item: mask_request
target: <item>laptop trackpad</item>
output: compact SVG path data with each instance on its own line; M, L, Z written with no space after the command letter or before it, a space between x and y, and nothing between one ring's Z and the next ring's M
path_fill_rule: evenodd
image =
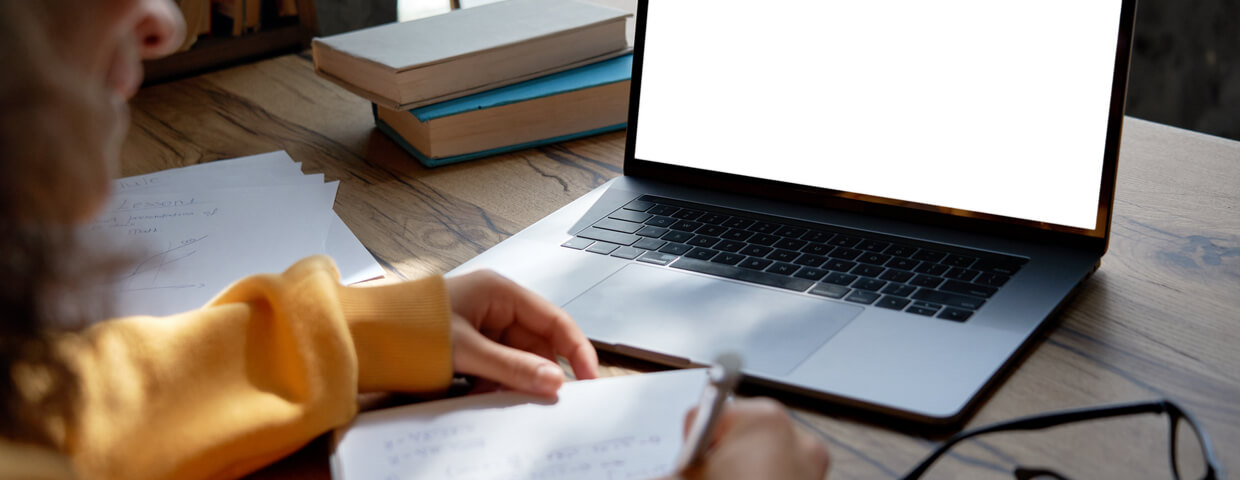
M739 282L639 264L630 264L565 305L589 338L610 344L621 344L671 356L686 357L696 363L708 363L723 351L736 351L744 357L745 371L775 376L786 375L862 311L861 307Z

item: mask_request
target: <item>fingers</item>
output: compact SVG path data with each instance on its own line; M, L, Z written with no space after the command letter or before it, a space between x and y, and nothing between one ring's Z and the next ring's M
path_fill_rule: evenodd
M511 389L546 397L554 397L564 380L563 372L557 364L538 355L499 344L485 337L463 319L457 317L453 322L453 359L454 369L458 372L476 376L495 381Z
M477 271L447 279L453 310L465 317L480 331L491 333L491 338L501 340L506 336L514 341L527 334L538 337L550 347L554 353L566 358L578 379L598 378L598 357L592 345L566 312L538 295L491 271ZM525 345L542 345L527 338L521 338ZM512 333L515 327L519 327L520 333ZM511 344L519 348L524 346Z

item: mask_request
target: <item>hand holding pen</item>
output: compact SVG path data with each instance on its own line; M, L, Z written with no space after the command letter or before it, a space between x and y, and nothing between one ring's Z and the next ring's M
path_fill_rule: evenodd
M744 479L763 478L796 479L821 479L826 477L830 461L825 445L816 437L796 426L782 405L769 398L738 399L730 402L719 401L719 397L727 397L739 379L739 358L727 359L721 357L712 368L711 379L698 408L689 412L685 420L686 442L678 459L676 477L688 479ZM729 364L736 366L734 374L728 374Z

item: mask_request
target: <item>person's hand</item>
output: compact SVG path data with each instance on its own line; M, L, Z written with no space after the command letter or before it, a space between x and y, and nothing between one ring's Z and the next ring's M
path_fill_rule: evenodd
M711 445L698 465L680 474L683 479L745 479L766 478L792 480L797 479L825 479L830 462L826 447L818 438L796 427L785 408L776 401L766 398L749 399L737 399L726 407L714 432ZM686 416L685 425L686 433L696 413L696 408Z
M511 389L553 398L564 380L564 373L556 361L557 355L567 358L577 379L597 378L598 372L598 358L592 345L566 312L532 292L489 270L483 270L445 279L453 313L452 326L452 360L455 371L493 381Z

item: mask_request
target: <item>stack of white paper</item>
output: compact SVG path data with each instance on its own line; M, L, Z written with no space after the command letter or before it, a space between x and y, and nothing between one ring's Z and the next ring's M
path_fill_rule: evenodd
M180 168L115 180L112 200L91 228L123 245L137 247L143 252L137 263L123 271L118 281L119 298L116 315L167 315L198 308L231 283L249 274L281 272L303 257L326 253L336 261L345 284L381 277L383 270L332 209L338 182L324 183L322 174L302 175L299 164L282 151Z

